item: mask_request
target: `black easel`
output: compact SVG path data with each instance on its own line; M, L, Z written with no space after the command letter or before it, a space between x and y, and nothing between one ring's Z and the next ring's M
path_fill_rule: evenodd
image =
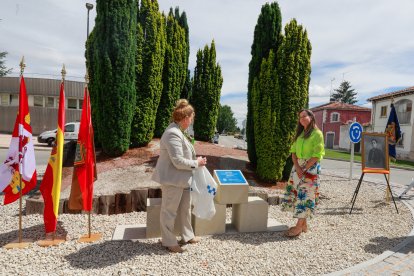
M357 197L360 187L362 183L363 178L365 174L365 172L362 172L362 173L357 186L354 192L352 200L351 199L352 206L349 214L351 214ZM395 201L394 198L390 185L388 179L386 175L386 173L383 173L387 183L387 187L389 190L391 194L391 196L393 200L397 214L399 214L399 212Z

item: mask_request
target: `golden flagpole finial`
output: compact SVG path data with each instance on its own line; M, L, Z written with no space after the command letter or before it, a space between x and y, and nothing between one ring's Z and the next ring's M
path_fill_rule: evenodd
M23 55L21 61L19 65L20 65L20 75L23 75L24 69L26 66L24 62L24 57Z
M88 72L86 72L85 77L85 85L87 86L89 82L89 77Z
M63 82L65 80L66 72L65 66L64 63L61 71L62 79Z

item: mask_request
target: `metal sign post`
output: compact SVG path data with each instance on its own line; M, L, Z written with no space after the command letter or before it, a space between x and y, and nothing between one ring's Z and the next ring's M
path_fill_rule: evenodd
M362 130L362 126L357 121L356 123L356 118L354 118L353 122L350 126L349 131L349 135L351 143L351 150L350 165L349 180L353 180L352 179L353 174L352 174L354 158L354 144L359 142L361 140Z

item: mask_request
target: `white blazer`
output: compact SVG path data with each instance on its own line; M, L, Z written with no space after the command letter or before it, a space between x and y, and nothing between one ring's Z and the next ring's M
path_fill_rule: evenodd
M198 167L195 151L193 146L184 135L176 123L171 123L167 128L163 134L160 141L160 154L154 171L152 176L152 180L161 184L162 185L169 185L177 187L186 188L190 186L192 179L192 170Z

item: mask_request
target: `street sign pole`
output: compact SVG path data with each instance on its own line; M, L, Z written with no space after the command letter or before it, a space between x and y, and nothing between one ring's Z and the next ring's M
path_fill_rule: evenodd
M353 169L354 155L354 146L355 146L353 142L351 142L351 154L350 165L349 180L352 180L353 173Z
M349 173L349 180L352 180L353 172L352 173L353 168L354 158L354 151L355 143L357 143L360 141L362 133L362 127L358 122L357 124L356 119L354 116L353 122L350 126L349 130L349 134L351 146L350 168Z

